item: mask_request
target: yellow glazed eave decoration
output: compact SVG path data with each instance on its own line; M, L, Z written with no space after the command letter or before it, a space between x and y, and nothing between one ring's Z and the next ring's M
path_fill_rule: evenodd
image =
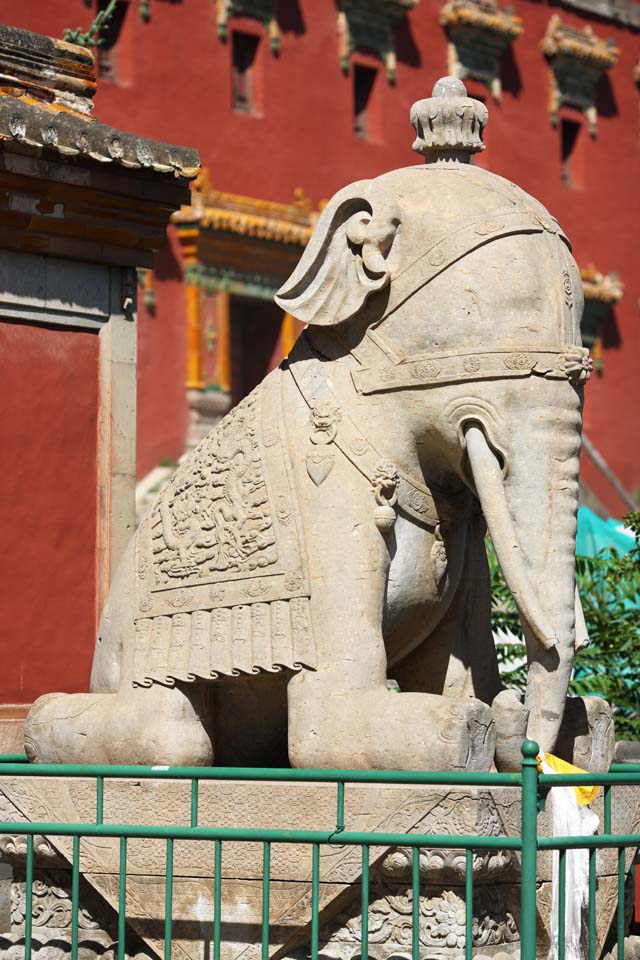
M549 21L547 32L542 42L542 50L547 56L552 58L561 54L607 70L617 63L620 51L616 46L596 35L590 26L586 25L582 31L570 27L564 24L558 15L554 14Z
M603 303L614 304L620 301L624 293L624 285L615 273L602 274L592 263L585 268L581 268L580 272L585 300L597 301Z
M193 184L191 204L184 206L172 217L175 223L197 223L203 228L229 232L250 237L286 244L305 246L309 240L318 215L313 209L311 201L300 187L295 189L293 203L287 204L219 191L212 188L208 170L204 169Z
M468 0L452 0L443 7L440 16L440 24L446 27L454 27L460 25L466 25L501 34L513 40L520 36L523 32L522 18L501 10L493 4L484 3L472 5Z

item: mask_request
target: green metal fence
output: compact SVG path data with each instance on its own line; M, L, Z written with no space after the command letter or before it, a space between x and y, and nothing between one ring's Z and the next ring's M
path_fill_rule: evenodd
M465 849L465 958L471 960L473 949L473 852L491 849L519 851L521 859L521 960L536 960L537 851L558 850L558 960L565 960L566 853L571 849L589 849L588 958L596 960L596 851L608 848L618 849L617 960L624 960L626 849L640 847L640 834L612 834L612 803L614 787L626 785L640 786L640 765L614 764L607 774L539 774L537 760L538 744L528 740L523 743L521 773L468 773L254 768L150 767L133 766L29 764L22 754L0 756L0 788L4 776L87 778L95 779L95 823L0 822L0 835L14 834L26 836L26 904L24 938L25 958L32 957L32 893L34 862L34 837L72 837L71 890L71 959L77 960L80 875L80 839L86 837L119 838L118 933L116 956L124 960L126 948L127 846L129 839L160 839L166 842L166 865L164 932L164 960L171 960L173 933L174 844L175 840L214 841L213 888L213 960L221 960L222 846L228 841L262 843L263 853L261 942L262 960L269 958L270 879L271 844L308 844L311 854L311 906L310 951L312 960L318 960L319 944L320 847L354 845L361 848L362 862L361 874L362 958L368 957L369 859L370 847L407 847L412 849L412 959L420 958L420 849ZM521 827L519 836L474 836L350 831L345 821L345 789L351 784L379 784L472 787L510 787L520 791ZM199 784L209 780L328 783L336 785L335 828L329 831L276 829L205 827L199 825ZM165 826L104 823L104 781L123 778L190 781L190 823ZM602 832L594 836L541 836L538 832L538 814L549 791L558 786L603 786L604 790L604 819Z

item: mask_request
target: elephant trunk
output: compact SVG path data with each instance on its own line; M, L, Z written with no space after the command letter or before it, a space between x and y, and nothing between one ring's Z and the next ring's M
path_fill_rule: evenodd
M552 752L560 729L573 662L576 624L575 561L576 520L578 501L578 459L580 440L580 413L578 396L572 392L575 402L561 406L553 404L528 413L529 427L520 431L510 452L506 477L480 426L473 424L466 429L467 453L476 489L500 565L519 612L527 648L528 678L525 705L528 715L527 737L537 741L544 751Z

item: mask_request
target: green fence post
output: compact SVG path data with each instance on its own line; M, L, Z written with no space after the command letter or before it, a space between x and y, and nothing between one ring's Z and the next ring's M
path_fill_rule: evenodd
M126 960L125 942L126 938L126 884L127 862L127 837L120 837L119 845L120 849L119 872L119 894L118 917L118 939L117 960Z
M361 908L361 954L362 960L368 960L368 952L369 948L368 943L369 905L369 846L366 844L362 844L362 875Z
M539 747L535 741L525 740L521 746L522 758L521 825L521 922L520 926L521 940L521 960L536 960L537 913L536 896L537 850L538 777L537 758Z
M72 858L71 918L71 960L78 960L79 936L79 889L80 867L80 835L73 836L72 847L73 851Z
M33 898L33 878L34 856L34 839L33 835L27 835L25 886L24 940L25 950L25 960L32 960L32 920Z

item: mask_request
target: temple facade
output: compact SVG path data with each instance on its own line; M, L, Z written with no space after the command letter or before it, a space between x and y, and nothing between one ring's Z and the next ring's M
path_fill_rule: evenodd
M586 305L584 334L597 366L587 400L582 473L591 503L617 516L628 509L640 486L640 449L630 441L640 401L636 364L640 344L638 246L638 156L640 132L640 4L632 0L564 0L560 4L517 0L509 7L493 0L167 0L76 0L70 4L44 4L36 0L5 0L3 18L17 26L78 41L101 9L108 16L95 49L98 73L96 111L104 121L161 140L195 145L204 167L192 189L191 202L177 213L153 268L139 271L138 476L141 481L159 466L166 469L285 355L297 336L296 322L274 306L273 296L304 248L324 199L353 177L370 178L390 168L419 162L408 146L406 126L410 103L426 95L437 77L450 72L463 79L471 95L492 105L490 145L475 162L519 183L557 213L581 267Z

